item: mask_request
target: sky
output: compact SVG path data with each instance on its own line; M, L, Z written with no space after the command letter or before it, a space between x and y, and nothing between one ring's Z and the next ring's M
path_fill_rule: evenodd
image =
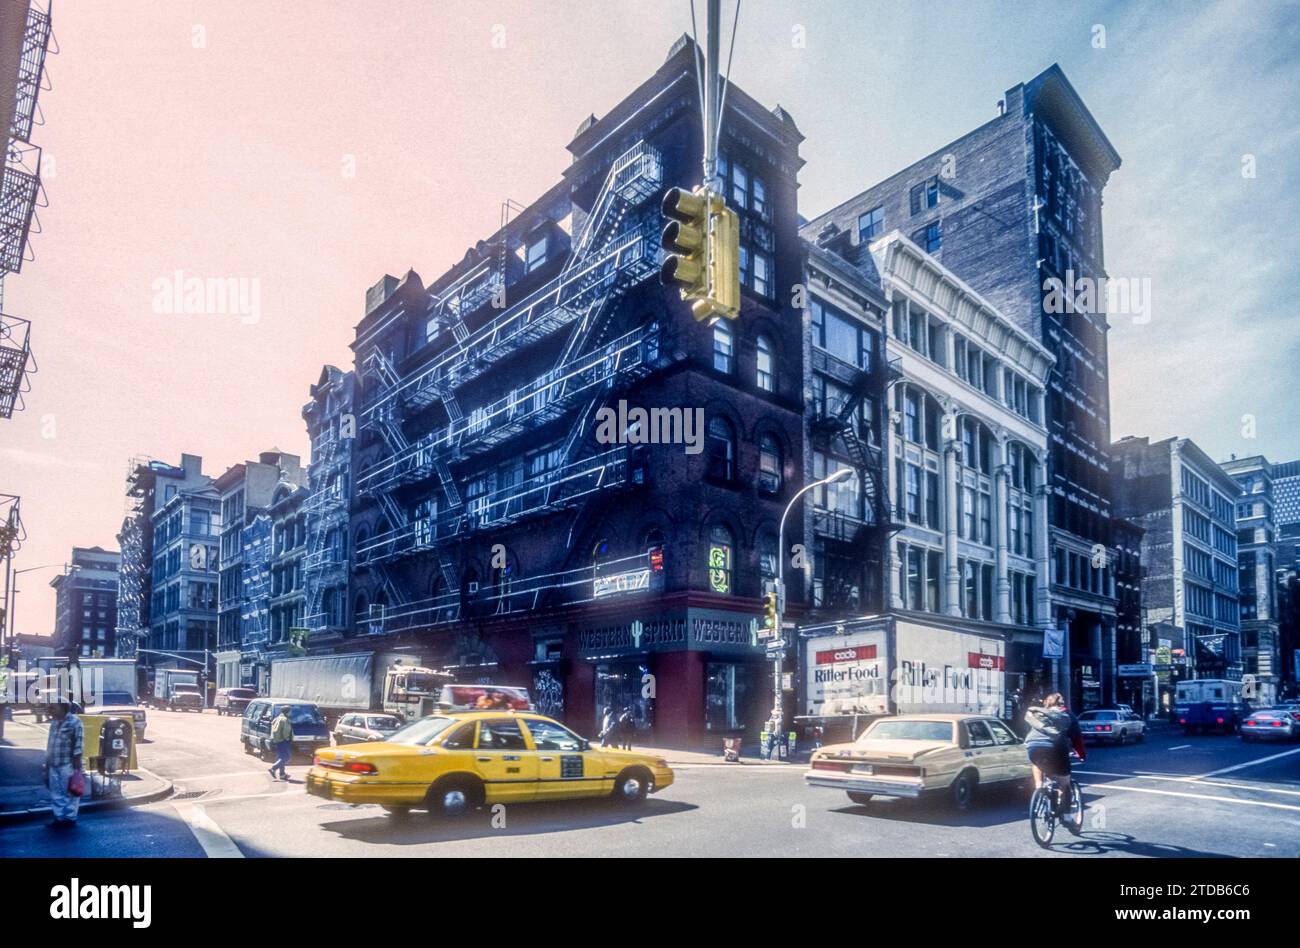
M200 455L212 476L271 447L307 454L301 408L324 362L345 366L368 286L414 267L428 282L498 226L502 201L530 202L554 184L569 160L565 146L588 113L603 114L655 70L691 21L689 0L646 2L271 2L251 0L54 0L54 30L60 52L46 63L52 88L39 99L46 125L36 130L48 197L24 272L5 280L5 312L32 320L37 372L23 412L0 424L0 493L19 494L29 537L14 568L65 563L73 545L115 547L129 457L143 454L176 464L182 451ZM993 117L1003 91L1058 62L1124 159L1105 192L1104 231L1110 276L1151 282L1150 319L1113 316L1110 340L1112 435L1189 436L1216 458L1261 453L1276 461L1299 458L1300 272L1289 257L1300 244L1295 183L1300 177L1300 4L1260 0L1160 3L743 0L731 78L762 103L787 109L805 136L799 207L809 219ZM18 632L51 632L54 602L47 569L19 578ZM215 313L194 313L171 288L189 278L224 280L243 291Z

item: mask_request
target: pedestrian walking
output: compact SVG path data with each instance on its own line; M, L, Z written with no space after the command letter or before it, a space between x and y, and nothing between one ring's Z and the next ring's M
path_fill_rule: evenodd
M47 753L45 767L45 781L51 796L54 819L46 825L53 829L68 829L76 826L80 796L70 791L70 782L75 779L84 784L85 777L82 771L82 758L84 750L84 728L80 718L71 713L71 706L66 699L58 698L51 707L51 718L47 738Z
M612 706L607 705L603 712L600 733L600 746L604 748L608 747L612 741L616 740L615 732L617 725L617 720Z
M272 720L270 739L278 758L269 770L274 779L281 779L288 780L287 772L285 768L291 757L293 733L292 725L289 716L289 706L283 706L276 717ZM277 768L280 774L277 778Z
M618 718L616 730L617 736L617 748L624 750L632 750L631 741L635 726L635 720L632 708L628 706L623 709Z

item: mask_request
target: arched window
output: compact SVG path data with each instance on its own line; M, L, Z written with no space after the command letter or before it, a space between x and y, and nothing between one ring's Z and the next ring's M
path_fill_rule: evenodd
M728 374L732 374L734 367L734 340L732 331L727 319L721 319L713 326L713 366L715 370Z
M756 383L759 389L769 392L774 392L774 354L770 340L764 335L758 335L757 340Z
M776 438L771 433L760 436L760 462L759 485L761 490L771 493L777 493L781 490L782 478L782 460L780 446Z
M733 592L732 574L734 553L731 533L724 525L714 525L710 531L710 540L708 548L708 578L710 591L723 594L729 594Z
M735 442L733 430L730 424L723 418L715 416L709 423L706 443L707 473L709 477L720 480L729 481L734 480Z

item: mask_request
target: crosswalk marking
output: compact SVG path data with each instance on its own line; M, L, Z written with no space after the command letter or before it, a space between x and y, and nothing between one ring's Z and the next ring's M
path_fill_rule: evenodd
M203 806L197 803L181 803L172 804L174 808L189 827L196 840L209 858L244 858L243 854L226 833L207 814Z
M1252 792L1271 793L1300 797L1300 790L1290 790L1281 788L1207 780L1199 776L1194 777L1140 772L1121 773L1077 770L1073 772L1081 775L1153 780L1186 783L1204 786L1213 786ZM1110 784L1098 784L1096 788L1101 789Z
M1097 794L1112 790L1127 792L1143 793L1233 804L1278 809L1300 813L1300 805L1252 800L1205 794L1188 793L1150 788L1136 787L1119 784L1103 784L1086 786L1085 791Z

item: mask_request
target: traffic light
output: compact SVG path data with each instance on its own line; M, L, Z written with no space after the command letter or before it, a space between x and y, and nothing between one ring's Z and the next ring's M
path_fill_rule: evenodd
M691 301L696 320L714 322L720 317L735 318L740 310L739 274L739 222L735 213L727 208L721 196L700 188L690 192L675 187L669 189L663 200L662 211L669 220L662 233L661 245L668 252L661 269L661 283L677 287L683 299Z
M764 599L764 624L765 628L776 629L778 625L777 611L778 605L778 594L774 591L765 594Z

